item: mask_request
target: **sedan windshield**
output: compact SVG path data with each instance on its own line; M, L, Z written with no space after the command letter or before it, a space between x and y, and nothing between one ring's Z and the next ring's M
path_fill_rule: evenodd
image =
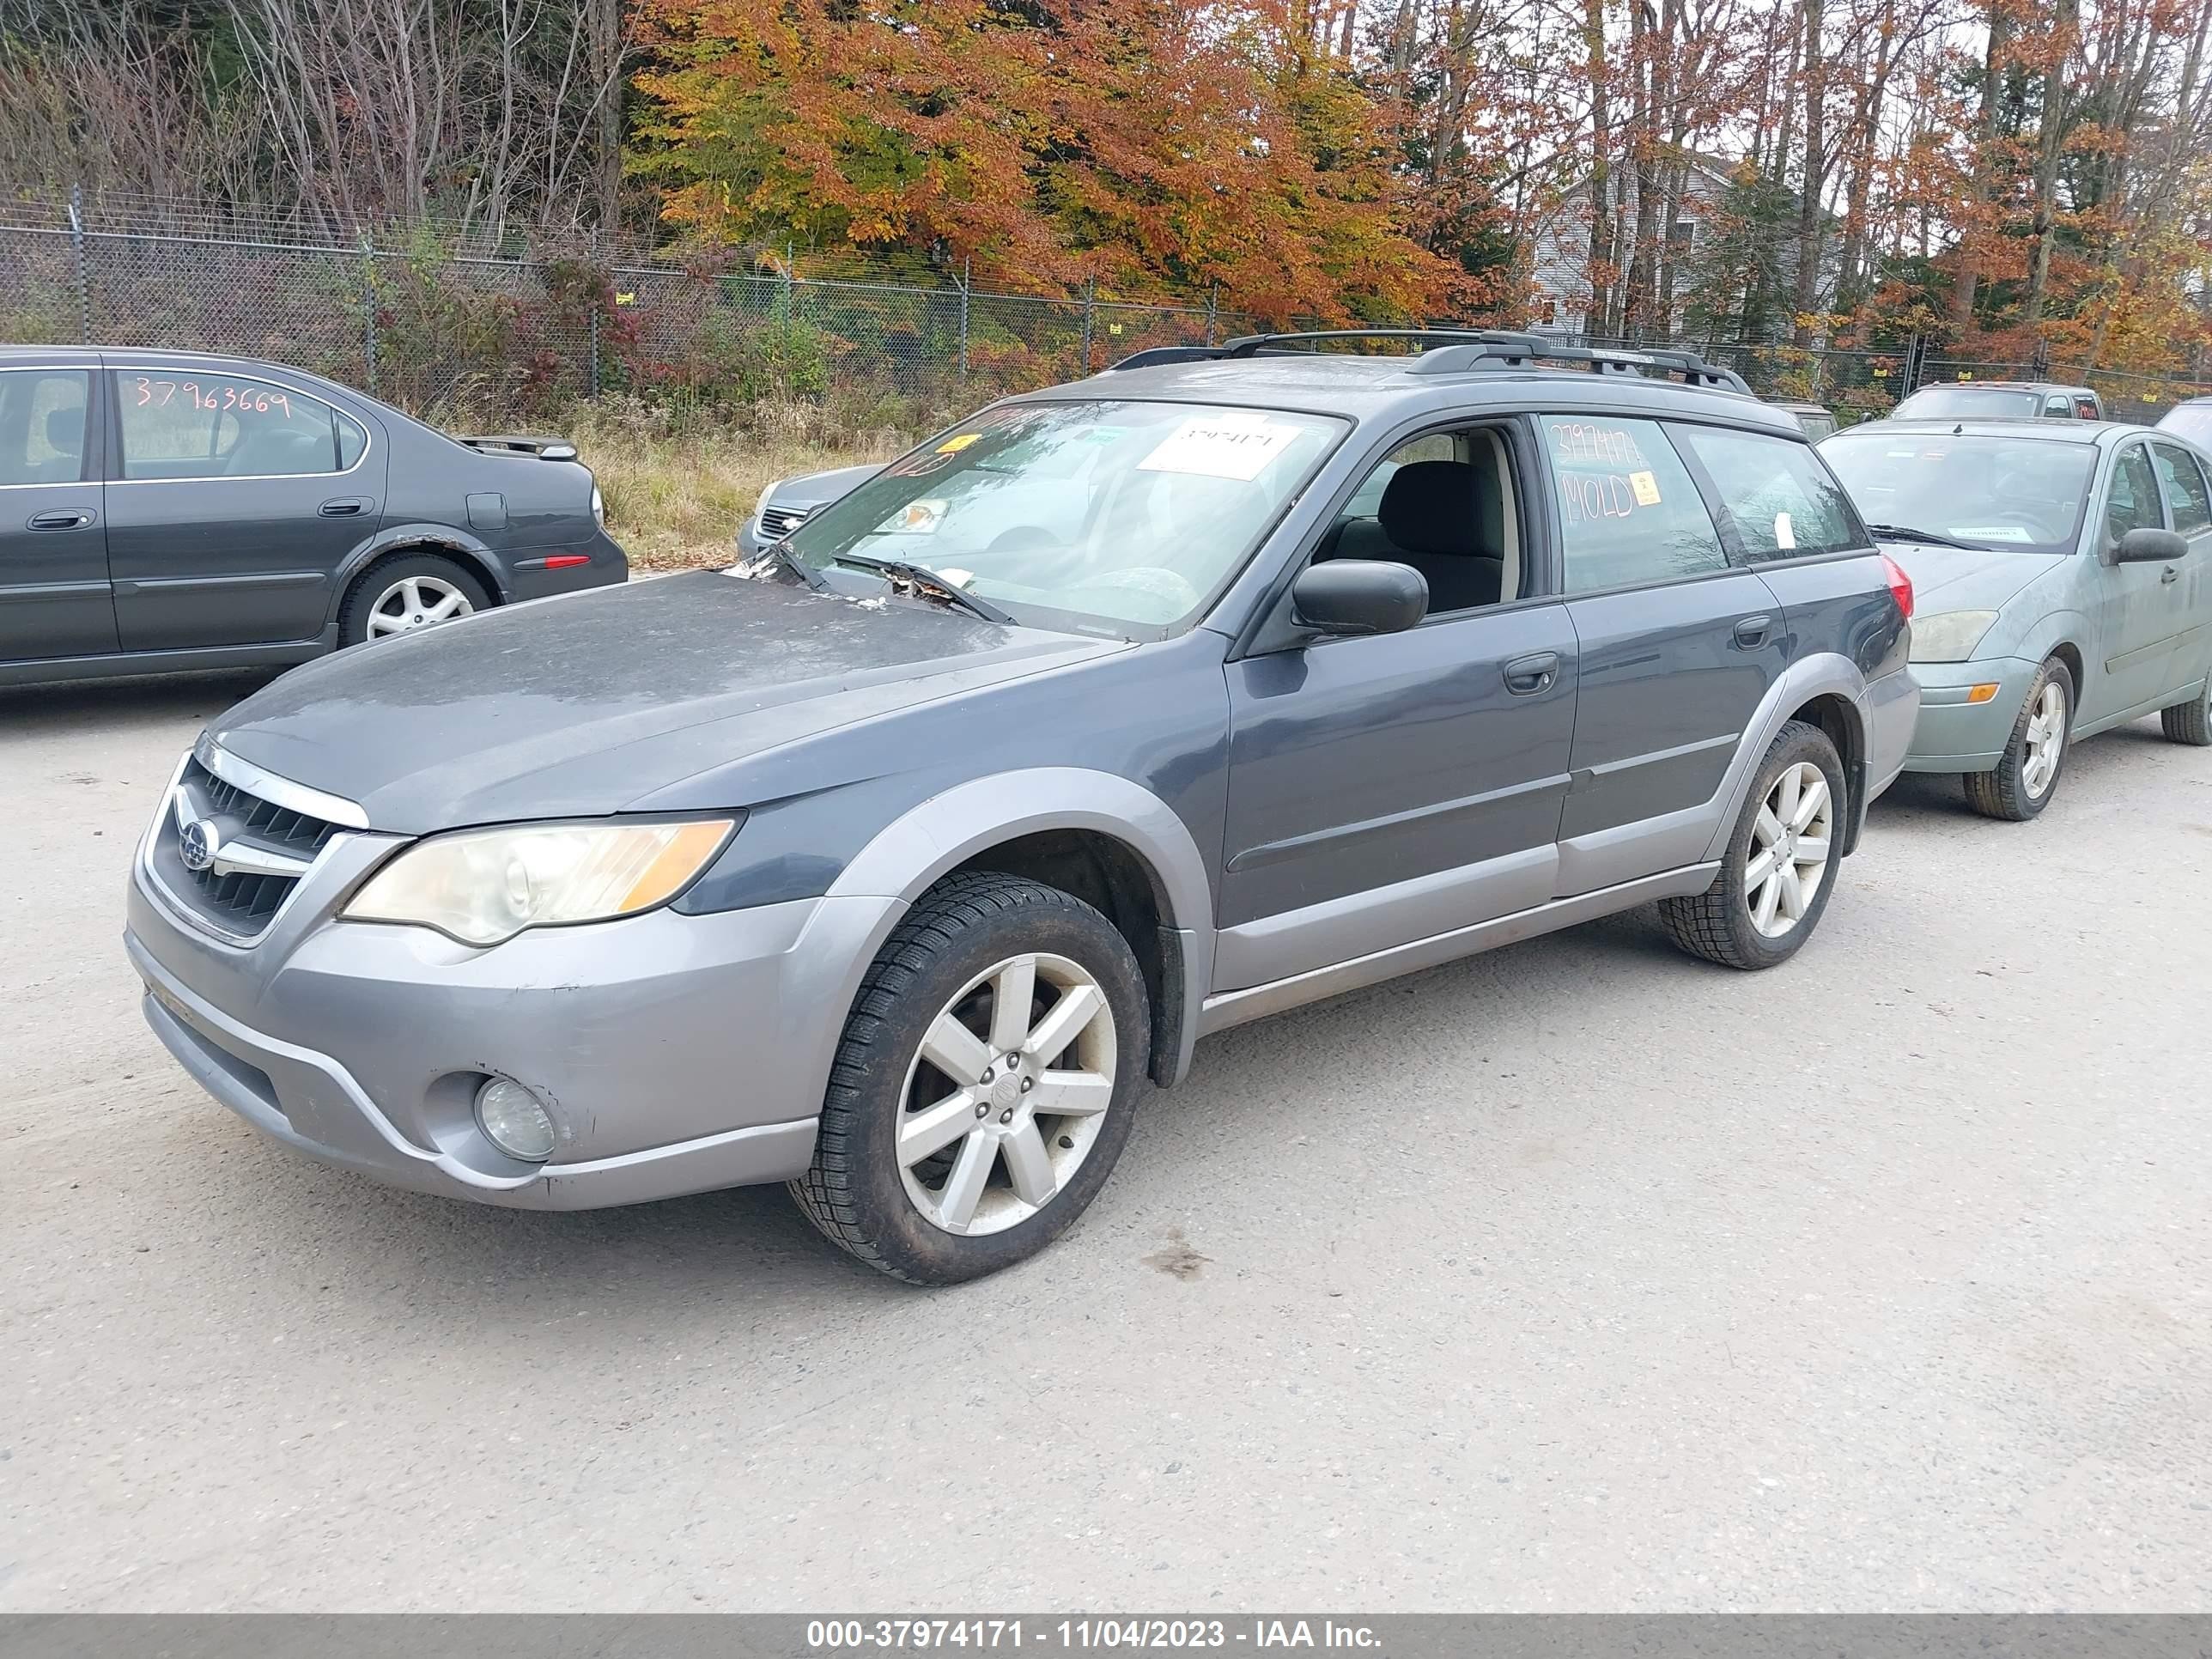
M1832 436L1818 447L1869 525L1883 530L1917 531L1972 546L2047 554L2070 552L2075 544L2097 451L2089 444L2027 438L1968 436L1898 431L1878 422Z
M2039 413L2042 400L2035 392L1974 386L1947 386L1924 388L1910 395L1892 411L1893 418L1952 418L2033 417Z
M1041 626L1105 623L1117 633L1161 631L1191 618L1239 567L1345 429L1345 422L1319 416L1200 404L1099 400L1012 404L989 410L923 445L793 531L787 545L797 561L815 571L905 567Z

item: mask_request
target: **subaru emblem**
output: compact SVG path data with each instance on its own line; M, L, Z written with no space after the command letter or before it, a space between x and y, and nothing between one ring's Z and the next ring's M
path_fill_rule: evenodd
M179 856L185 867L193 872L205 871L213 864L221 843L216 826L211 820L202 818L186 824L180 833Z

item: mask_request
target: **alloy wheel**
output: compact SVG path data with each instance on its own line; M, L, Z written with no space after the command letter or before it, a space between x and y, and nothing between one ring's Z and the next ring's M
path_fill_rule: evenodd
M1820 767L1801 761L1786 767L1771 788L1754 820L1746 866L1744 890L1753 923L1761 935L1770 939L1784 938L1799 924L1818 895L1833 845L1834 799Z
M2039 799L2049 790L2058 768L2067 736L2067 699L2063 686L2054 679L2046 681L2033 708L2025 735L2025 750L2021 763L2021 785L2030 797Z
M970 981L931 1021L905 1079L896 1137L897 1159L906 1194L923 1218L946 1232L972 1236L1002 1231L1033 1217L1068 1186L1096 1143L1115 1088L1115 1024L1103 988L1086 969L1067 957L1037 952L1006 958Z
M365 635L370 639L392 636L433 626L472 614L474 606L460 588L435 576L416 575L393 582L380 593L368 614Z

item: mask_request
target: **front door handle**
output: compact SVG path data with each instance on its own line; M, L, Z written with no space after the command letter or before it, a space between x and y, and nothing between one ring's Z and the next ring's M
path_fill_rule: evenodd
M1536 695L1548 690L1555 682L1559 665L1559 657L1556 652L1542 652L1511 660L1504 665L1503 675L1508 691L1516 696Z
M2177 568L2170 565L2163 568L2160 579L2162 584L2172 584L2179 580L2179 573Z
M1766 614L1743 618L1736 623L1733 630L1735 642L1740 648L1755 649L1765 642L1773 626L1773 618Z
M319 506L318 511L320 515L332 517L359 516L364 514L370 505L367 498L337 498L325 501Z
M27 520L27 528L33 531L58 531L81 528L94 522L95 515L90 509L73 508L45 511L33 515Z

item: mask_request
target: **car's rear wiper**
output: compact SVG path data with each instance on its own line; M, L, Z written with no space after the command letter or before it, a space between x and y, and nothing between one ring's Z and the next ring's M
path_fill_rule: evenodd
M1974 544L1945 535L1914 527L1877 523L1867 525L1868 531L1877 539L1953 547L1966 550L1984 550Z
M902 583L919 595L943 599L981 618L1001 624L1013 624L1013 617L997 605L963 589L946 577L909 562L876 559L864 555L843 554L836 556L836 562L876 572L894 583Z

